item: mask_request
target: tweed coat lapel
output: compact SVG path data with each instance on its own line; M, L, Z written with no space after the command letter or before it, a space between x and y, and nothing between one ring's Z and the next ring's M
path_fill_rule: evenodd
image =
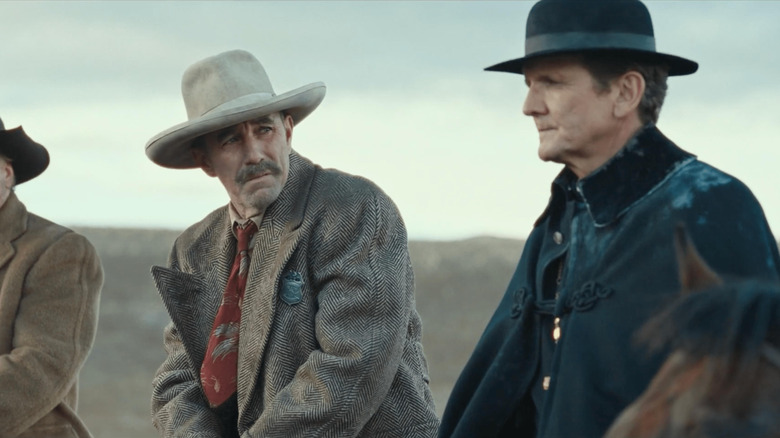
M268 338L272 325L276 307L278 286L283 269L296 247L310 189L316 168L311 162L292 151L290 158L290 175L279 197L266 211L255 238L251 265L245 292L239 339L238 384L239 424L247 427L251 419L243 414L252 403L253 397L262 397L262 391L256 391L257 380Z
M25 207L12 192L0 210L0 322L12 321L15 317L21 297L20 291L14 287L5 287L5 275L13 275L8 273L10 261L16 253L16 249L12 243L26 232L28 215ZM0 353L7 353L6 346L10 346L14 331L4 324L0 324Z
M2 269L11 259L15 253L15 249L10 242L16 239L26 231L27 227L27 210L12 191L4 205L0 209L0 269Z
M224 254L234 254L236 245L230 226L230 219L226 208L224 208L197 245L192 246L205 252L195 253L195 257L210 261L208 271L197 273L190 273L158 266L152 267L152 275L173 323L177 328L194 367L200 367L204 358L213 322L219 307L233 260L232 256L225 257Z

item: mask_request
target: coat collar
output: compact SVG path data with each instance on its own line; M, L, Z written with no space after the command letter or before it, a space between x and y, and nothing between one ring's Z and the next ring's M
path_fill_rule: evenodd
M308 190L315 167L313 163L293 150L290 155L290 163L289 176L278 198L263 213L258 225L258 236L279 236L284 232L290 232L296 230L302 223L308 199ZM216 223L220 233L219 244L224 253L234 253L235 237L232 229L233 223L230 212L230 203L215 213L219 216L215 219L207 218L203 221L207 224ZM232 259L230 259L225 272L225 277L229 272Z
M27 227L27 211L24 205L18 198L13 190L4 204L0 208L0 242L8 242L14 240L26 231Z
M20 236L27 230L27 211L23 203L19 201L15 193L12 192L0 209L0 267L4 265L15 253L14 246L10 243Z
M260 228L270 225L274 229L280 232L283 228L290 232L300 227L308 201L308 190L315 166L309 160L292 151L290 155L290 164L289 177L278 198L264 213Z
M294 152L290 155L290 175L278 199L266 210L254 241L253 260L251 264L245 291L244 302L254 304L245 306L242 311L242 320L251 321L251 324L241 324L241 331L239 337L238 381L248 383L242 388L256 388L262 361L276 310L278 285L284 268L296 247L317 168L312 162ZM239 420L239 429L247 428L253 419L244 415L253 397L262 397L261 393L238 389Z
M562 202L561 196L566 193L568 188L573 187L577 194L583 200L596 227L604 227L618 219L643 198L652 192L680 167L695 160L695 156L681 149L665 136L652 124L648 124L637 133L619 152L591 174L577 181L569 169L565 168L553 182L551 199L546 210L537 221L536 226L549 215L551 210Z

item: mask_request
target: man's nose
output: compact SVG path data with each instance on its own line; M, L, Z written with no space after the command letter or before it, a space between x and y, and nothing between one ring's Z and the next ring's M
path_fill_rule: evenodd
M247 140L245 143L245 158L247 162L252 164L260 162L267 158L265 151L265 143L251 135L249 135Z
M531 86L528 90L526 97L524 101L523 109L523 113L528 116L532 116L542 114L546 111L546 107L543 100L540 92L535 87Z

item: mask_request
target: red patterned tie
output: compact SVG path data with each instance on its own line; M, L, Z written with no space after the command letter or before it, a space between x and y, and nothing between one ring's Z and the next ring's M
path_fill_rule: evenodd
M236 234L238 242L236 255L224 293L221 305L215 318L205 357L201 369L200 377L203 389L211 407L216 407L222 404L237 391L237 360L241 309L249 264L248 249L252 235L258 230L256 224L250 220L245 225L245 229L240 226L236 226Z

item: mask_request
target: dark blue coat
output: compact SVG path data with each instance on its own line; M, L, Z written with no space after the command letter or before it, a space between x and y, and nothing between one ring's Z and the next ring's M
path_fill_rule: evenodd
M632 337L642 323L678 294L680 287L672 237L675 224L684 223L704 259L720 274L739 276L754 276L777 280L780 263L776 243L757 200L742 182L698 160L669 141L652 125L648 125L606 164L579 182L567 169L553 183L550 203L535 225L506 292L453 389L442 420L439 437L601 437L618 413L642 392L662 362L664 354L649 355ZM549 294L547 283L561 256L565 256L557 297ZM540 394L543 375L551 377L538 413L531 396L535 389ZM560 317L561 337L555 345L550 337L551 320Z

